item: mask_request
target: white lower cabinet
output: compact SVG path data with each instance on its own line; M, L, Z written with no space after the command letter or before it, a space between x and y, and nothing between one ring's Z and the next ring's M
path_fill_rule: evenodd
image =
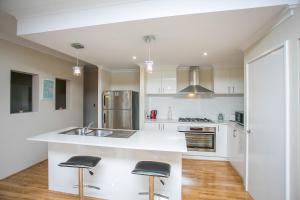
M233 126L229 125L228 128L228 158L231 164L239 174L242 178L244 180L245 180L246 174L246 135L244 131Z
M177 132L177 127L176 123L167 123L151 122L147 123L147 121L144 125L144 130L147 131L154 131L158 132L156 131L167 132Z
M216 155L219 157L227 157L227 140L228 126L224 124L221 124L217 126L216 135Z

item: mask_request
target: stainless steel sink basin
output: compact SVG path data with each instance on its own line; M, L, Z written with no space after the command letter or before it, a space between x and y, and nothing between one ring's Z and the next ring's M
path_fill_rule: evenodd
M59 133L59 134L74 135L84 135L83 129L81 128L78 128L69 130Z
M94 130L91 132L86 134L86 136L91 136L104 137L108 137L108 136L113 134L113 131L109 130L105 130L97 129L99 130Z
M75 135L89 136L104 137L123 138L128 138L136 132L137 131L131 130L125 130L107 129L89 129L85 134L82 128L76 128L74 129L68 130L60 133L58 134Z

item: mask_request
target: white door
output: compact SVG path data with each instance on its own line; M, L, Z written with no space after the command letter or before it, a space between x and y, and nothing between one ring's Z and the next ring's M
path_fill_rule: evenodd
M176 69L172 69L170 70L164 70L162 73L162 93L167 94L176 94L177 90L177 84Z
M160 94L162 92L161 87L162 81L161 83L162 77L162 75L160 71L154 71L151 73L147 73L146 84L146 93L149 94Z
M248 99L248 129L251 131L248 137L249 144L248 185L248 191L255 200L265 200L269 199L276 200L285 200L285 166L286 160L285 156L286 148L285 142L286 128L285 122L286 118L285 100L286 96L285 89L285 75L284 48L282 47L271 52L259 58L248 64L248 89L247 93Z

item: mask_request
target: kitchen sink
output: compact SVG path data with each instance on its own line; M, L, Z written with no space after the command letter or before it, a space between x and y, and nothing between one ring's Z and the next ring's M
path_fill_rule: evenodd
M74 135L84 135L84 132L82 128L77 128L69 130L59 133L59 134Z
M58 134L73 135L92 136L100 137L104 137L123 138L128 138L136 132L137 131L131 130L125 130L107 129L88 129L85 133L84 130L81 128L76 128L74 129L68 130L60 133Z

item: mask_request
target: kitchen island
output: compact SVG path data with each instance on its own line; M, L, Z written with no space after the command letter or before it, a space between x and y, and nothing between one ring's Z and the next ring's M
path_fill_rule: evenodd
M94 169L94 175L92 176L85 170L84 179L84 184L96 186L101 188L101 190L97 190L90 188L85 188L85 195L104 199L119 200L147 199L147 196L141 196L137 194L140 192L148 192L148 178L145 176L132 175L131 172L137 162L144 160L149 160L169 163L171 166L171 174L168 179L164 179L166 185L162 185L158 179L155 180L155 192L168 196L173 200L181 200L182 155L187 151L184 134L175 132L166 133L156 132L138 131L129 138L119 138L58 134L75 127L65 129L42 134L27 139L33 141L48 142L48 164L49 190L77 194L77 189L73 185L77 185L78 173L77 169L59 167L58 164L67 160L71 157L77 155L82 155L97 156L103 158L100 162Z

